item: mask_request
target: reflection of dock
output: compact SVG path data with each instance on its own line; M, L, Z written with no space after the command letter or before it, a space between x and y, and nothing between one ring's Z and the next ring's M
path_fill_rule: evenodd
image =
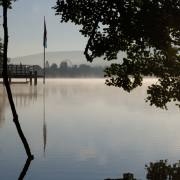
M18 86L12 86L13 98L15 103L17 107L25 107L35 103L37 101L37 97L42 95L38 95L37 90L37 86L25 86L22 85ZM8 108L9 105L8 100L6 94L5 87L4 89L3 85L0 85L0 127L2 126L5 120L5 116L6 108Z
M28 87L28 91L24 92L26 91L20 91L20 90L18 91L13 88L12 87L13 94L13 98L16 105L17 106L23 107L26 106L30 105L30 104L35 102L37 99L37 87L30 87L32 86ZM6 92L3 91L3 92L4 93L0 92L0 98L4 98L2 97L6 96ZM8 100L7 103L8 105Z

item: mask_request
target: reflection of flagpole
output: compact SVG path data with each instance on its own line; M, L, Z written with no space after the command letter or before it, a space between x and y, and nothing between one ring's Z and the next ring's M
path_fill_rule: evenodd
M44 157L45 157L46 148L47 138L47 129L45 117L45 85L43 88L43 143Z

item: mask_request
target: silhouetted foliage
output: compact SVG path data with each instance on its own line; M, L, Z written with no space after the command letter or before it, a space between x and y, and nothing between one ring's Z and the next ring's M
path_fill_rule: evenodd
M146 173L147 171L146 178L148 180L179 180L180 178L180 162L173 164L169 164L167 160L161 160L157 162L150 162L149 165L145 165ZM123 175L123 178L115 178L113 179L109 178L105 180L135 180L132 173L127 173Z
M113 63L110 67L105 70L105 76L107 77L106 84L110 86L114 86L122 88L126 91L129 92L135 88L142 85L143 76L154 76L158 78L157 83L149 87L147 92L148 94L147 101L150 101L150 104L162 108L167 108L166 104L171 101L180 101L180 82L179 78L180 72L180 57L179 53L180 47L180 23L179 19L180 15L180 0L114 0L77 0L57 0L55 8L56 14L61 16L61 22L71 22L77 25L80 25L80 31L82 35L89 38L85 49L84 53L88 61L92 62L94 58L104 56L104 60L109 60L116 59L119 52L125 52L126 54L121 63Z
M6 6L11 9L12 7L12 3L18 0L6 0ZM5 0L0 0L0 6L3 6L3 1Z
M148 165L146 165L147 174L146 177L148 180L179 180L180 178L180 162L176 163L171 165L172 164L168 164L167 160L161 160L161 161L153 163L152 162Z

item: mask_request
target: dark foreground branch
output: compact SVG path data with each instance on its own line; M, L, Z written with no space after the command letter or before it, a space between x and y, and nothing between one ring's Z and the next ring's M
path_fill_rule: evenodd
M13 120L17 129L19 135L21 139L25 149L28 157L31 159L33 159L33 155L32 155L27 141L24 135L19 122L18 117L14 103L11 90L8 79L7 64L7 60L8 60L7 56L8 44L8 34L7 17L8 4L7 0L3 0L3 18L4 36L4 46L3 63L3 78L4 84L6 88L7 94L13 116Z

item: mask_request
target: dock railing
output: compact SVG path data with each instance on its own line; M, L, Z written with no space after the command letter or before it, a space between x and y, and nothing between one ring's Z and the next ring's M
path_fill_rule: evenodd
M8 67L8 77L13 78L30 78L30 75L33 79L34 76L40 77L43 77L43 71L41 67L37 65L23 65L21 64L17 65L13 64L9 64ZM2 75L3 69L2 65L0 65L0 78L2 78Z

